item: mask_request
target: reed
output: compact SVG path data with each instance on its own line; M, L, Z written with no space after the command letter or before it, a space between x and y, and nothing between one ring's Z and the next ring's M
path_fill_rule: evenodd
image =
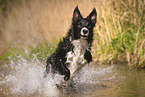
M97 49L93 50L96 51L94 55L97 57L97 61L98 60L109 63L114 63L123 62L128 63L128 65L132 67L133 66L137 68L141 68L145 66L145 6L145 1L141 0L121 0L119 1L115 0L105 1L103 2L109 2L102 6L102 7L100 14L100 23L98 20L98 27L96 30L97 34L95 39L98 39L95 44Z
M26 45L26 46L30 45L41 44L45 43L49 41L52 45L54 40L56 44L66 33L71 23L72 15L74 8L78 5L81 12L84 17L90 13L95 6L98 14L97 18L97 22L96 26L94 30L95 35L94 36L94 41L92 53L95 61L99 61L101 63L116 63L120 62L127 63L129 66L139 68L145 67L145 6L145 1L143 0L85 0L34 0L20 0L22 1L16 0L11 1L9 0L5 0L4 5L0 5L0 10L1 8L0 15L0 29L0 46L1 48L0 53L1 55L5 52L13 45ZM36 52L40 52L41 51L32 49ZM46 52L47 49L44 49L44 52Z

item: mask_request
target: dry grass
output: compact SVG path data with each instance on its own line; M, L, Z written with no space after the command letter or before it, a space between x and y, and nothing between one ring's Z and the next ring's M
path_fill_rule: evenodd
M145 37L144 39L145 33L145 6L145 0L119 0L121 1L115 0L24 0L18 1L20 0L13 0L15 1L7 2L6 8L5 15L0 11L0 25L0 54L2 54L6 48L12 45L19 44L23 45L26 44L30 44L30 45L38 43L42 43L47 41L52 42L57 41L66 34L71 24L71 21L74 8L78 5L81 12L84 17L85 17L91 12L94 7L96 7L98 15L97 22L95 29L95 33L93 50L92 52L95 59L101 62L113 63L118 62L127 62L130 66L133 65L137 67L144 67L145 59Z
M101 21L98 22L98 27L96 30L97 34L95 39L97 39L96 44L95 54L93 55L96 55L97 60L103 61L111 63L122 62L127 62L129 66L134 66L138 68L143 67L145 66L145 20L145 1L141 0L119 0L121 1L113 0L107 1L105 0L106 4L105 3L101 3L104 4L102 7L99 17L98 17Z

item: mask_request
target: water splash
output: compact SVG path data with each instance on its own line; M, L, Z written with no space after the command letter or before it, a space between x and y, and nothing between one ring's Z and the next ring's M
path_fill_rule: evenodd
M48 75L47 78L43 78L45 69L45 63L37 59L37 55L35 54L33 54L33 59L30 59L29 54L26 47L25 51L28 57L29 58L24 58L20 55L16 56L18 57L14 59L9 58L11 59L11 62L8 64L3 65L1 68L5 69L1 74L0 82L0 86L2 86L2 88L0 90L4 96L8 95L16 96L14 95L21 96L28 96L32 95L36 97L41 96L46 97L44 96L50 97L54 96L57 97L61 95L63 93L59 93L62 92L56 86L56 84L60 84L62 82L63 78L62 76L56 75L55 76L55 77L51 74ZM106 80L113 79L115 75L111 76L110 75L112 72L113 66L110 66L106 68L97 67L97 69L94 65L94 67L85 66L81 71L73 80L74 83L76 83L77 92L81 91L82 92L81 90L86 88L87 87L84 87L85 84L95 84L100 82L101 81ZM83 87L79 85L83 84L83 86ZM65 89L68 91L68 88ZM80 87L81 89L80 91L79 89ZM69 92L71 91L70 89Z
M55 75L58 77L52 78L50 73L47 78L43 78L45 68L45 64L37 59L36 55L34 55L34 58L30 60L31 59L25 59L20 55L18 55L17 58L13 59L9 58L11 59L9 64L7 64L3 65L3 69L6 69L6 71L1 73L2 77L1 75L0 85L8 88L3 89L2 87L1 91L3 91L3 94L12 95L26 95L37 94L45 96L50 96L48 95L54 96L58 96L59 92L56 87L55 84L60 82L59 77L59 76ZM26 49L25 51L27 53L28 53Z

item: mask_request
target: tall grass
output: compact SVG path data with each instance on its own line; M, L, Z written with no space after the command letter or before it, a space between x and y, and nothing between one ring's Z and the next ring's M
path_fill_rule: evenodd
M102 6L102 7L99 18L100 18L100 21L98 21L98 28L96 29L97 33L95 39L97 39L96 44L96 52L95 54L98 60L105 62L113 63L122 62L128 63L129 66L134 66L138 68L143 67L145 66L145 1L141 0L119 0L121 1L114 0L110 0L109 2ZM103 1L106 2L108 1Z
M95 33L93 50L92 51L94 59L102 63L117 63L119 62L128 63L129 66L133 66L139 68L145 66L145 6L145 0L42 0L20 0L22 1L16 0L12 1L6 0L4 11L0 11L0 25L0 44L1 50L0 54L4 52L8 46L18 44L22 45L27 44L31 45L38 43L43 43L57 41L63 36L65 36L68 29L71 24L73 9L78 5L81 12L85 18L92 10L95 6L97 10L97 23L93 33Z

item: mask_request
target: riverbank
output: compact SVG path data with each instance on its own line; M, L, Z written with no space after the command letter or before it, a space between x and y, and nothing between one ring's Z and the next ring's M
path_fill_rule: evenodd
M72 1L62 0L61 1L55 0L51 1L47 0L42 1L38 0L33 1L24 1L26 0L19 1L15 0L10 2L7 0L2 0L2 3L0 3L0 22L0 38L0 49L1 53L0 60L4 61L17 56L17 52L25 57L26 57L25 49L28 48L30 58L34 54L38 54L40 60L42 60L52 53L55 49L58 42L67 32L71 23L72 14L74 9L77 4L81 11L83 16L87 15L95 6L97 10L97 22L96 26L94 30L94 42L92 51L93 57L95 61L99 61L101 63L127 63L130 67L141 68L145 67L145 6L145 1L141 0L120 0L122 1L112 0L81 0Z

